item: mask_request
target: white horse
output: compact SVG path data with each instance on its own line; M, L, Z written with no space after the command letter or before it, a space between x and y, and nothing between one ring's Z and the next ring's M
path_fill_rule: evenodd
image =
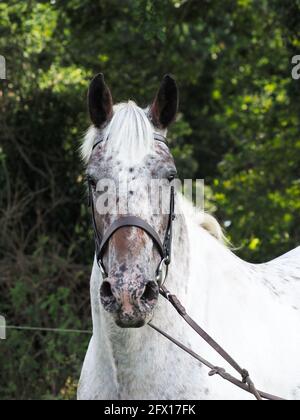
M247 368L258 389L289 399L300 399L300 247L269 263L257 265L247 263L235 256L222 241L222 229L211 216L199 214L183 197L176 195L177 218L174 225L172 264L166 282L166 287L178 296L192 317L228 351L243 367ZM151 238L139 228L128 227L119 230L111 239L104 260L109 276L103 284L102 274L95 258L91 279L91 295L93 322L93 333L82 371L78 392L78 399L198 399L246 399L254 397L217 376L209 378L207 369L146 325L152 317L155 324L196 351L216 365L225 367L230 373L234 373L185 323L167 301L158 297L158 292L153 283L159 255ZM173 171L173 162L166 144L153 141L153 131L166 135L166 129L175 116L177 105L177 89L174 80L166 76L153 104L146 112L132 102L113 107L110 92L104 82L103 76L99 75L92 82L89 92L90 113L93 124L86 137L82 150L90 181L95 184L103 177L117 178L120 173L127 176L166 177ZM162 236L166 226L166 218L153 216L144 190L137 185L132 194L134 214L144 219ZM103 233L119 215L103 216L96 214L96 227ZM92 199L96 201L100 194L94 187ZM142 325L142 328L125 328ZM100 139L104 140L93 149Z

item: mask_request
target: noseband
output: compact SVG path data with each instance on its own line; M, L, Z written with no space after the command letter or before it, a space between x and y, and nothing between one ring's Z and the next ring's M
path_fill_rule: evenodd
M121 217L112 224L102 236L96 224L95 207L93 198L92 187L91 183L89 181L89 204L91 207L92 219L94 232L96 256L98 265L100 267L103 278L107 278L108 274L103 261L104 255L110 241L110 240L117 231L125 227L135 227L144 231L152 240L155 245L158 252L159 252L161 260L156 271L156 281L161 286L166 280L168 273L168 268L171 262L173 225L175 218L175 193L174 186L170 186L170 207L167 227L163 242L162 241L159 235L151 225L141 218L132 215ZM167 139L158 133L154 133L154 140L157 141L162 142L167 145ZM93 149L103 142L103 139L94 144Z

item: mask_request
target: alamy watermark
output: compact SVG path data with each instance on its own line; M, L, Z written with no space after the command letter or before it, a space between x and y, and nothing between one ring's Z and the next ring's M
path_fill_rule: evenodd
M4 56L0 55L0 79L4 80L5 78L6 80L6 60Z
M292 78L295 80L299 80L300 78L300 55L296 55L292 57L292 61L291 61L294 66L292 69Z
M137 212L145 213L157 216L162 215L168 215L170 212L171 187L189 202L193 202L198 210L204 211L204 180L197 180L187 179L183 181L176 179L172 181L158 179L144 180L140 178L132 181L120 177L118 181L107 179L100 180L93 188L93 193L95 200L95 206L99 215L131 215ZM181 209L180 206L175 206L175 213L180 213Z
M6 321L4 317L2 316L0 316L0 340L5 340L6 338Z

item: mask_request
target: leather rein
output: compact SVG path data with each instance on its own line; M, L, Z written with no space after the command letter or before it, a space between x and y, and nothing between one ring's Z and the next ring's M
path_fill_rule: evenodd
M150 322L148 325L163 336L204 365L210 369L208 376L220 375L220 377L247 392L253 394L257 400L265 400L280 401L285 400L282 398L256 389L256 388L252 380L251 380L249 372L245 369L241 368L237 362L208 334L189 316L184 307L176 296L172 294L163 286L160 289L160 294L171 303L178 313L192 329L236 371L241 375L241 381L230 374L223 368L214 365L186 346Z
M104 280L108 275L103 260L104 255L110 240L115 233L120 229L124 227L136 227L146 232L153 241L156 246L161 258L156 274L156 280L160 288L160 293L175 309L178 313L193 330L211 347L241 376L241 381L230 374L223 368L214 365L156 326L151 323L148 324L150 327L197 360L210 369L209 376L219 375L220 377L245 391L254 395L257 400L284 400L284 399L262 391L257 390L246 369L242 369L238 363L208 334L188 315L186 310L177 297L169 292L164 285L166 279L168 275L168 269L171 262L173 229L173 223L175 219L175 193L174 186L171 186L170 201L170 209L168 223L163 243L157 232L147 222L140 218L132 215L121 217L114 222L102 236L100 233L96 223L95 206L93 198L93 189L91 184L88 180L89 196L89 205L91 209L95 243L95 247L97 262L102 274ZM154 140L162 142L168 146L168 142L166 138L158 133L154 133ZM103 138L94 144L93 150L103 142Z

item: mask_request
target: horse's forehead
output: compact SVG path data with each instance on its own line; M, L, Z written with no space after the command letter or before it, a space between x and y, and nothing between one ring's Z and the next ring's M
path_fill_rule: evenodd
M174 160L169 150L165 145L158 143L155 147L155 151L150 155L145 156L144 159L139 162L132 162L122 159L122 156L115 154L107 154L105 148L99 147L94 151L89 164L89 168L92 172L97 174L102 177L105 176L117 177L121 174L127 174L132 178L136 178L139 176L148 176L157 177L164 168L174 165Z

